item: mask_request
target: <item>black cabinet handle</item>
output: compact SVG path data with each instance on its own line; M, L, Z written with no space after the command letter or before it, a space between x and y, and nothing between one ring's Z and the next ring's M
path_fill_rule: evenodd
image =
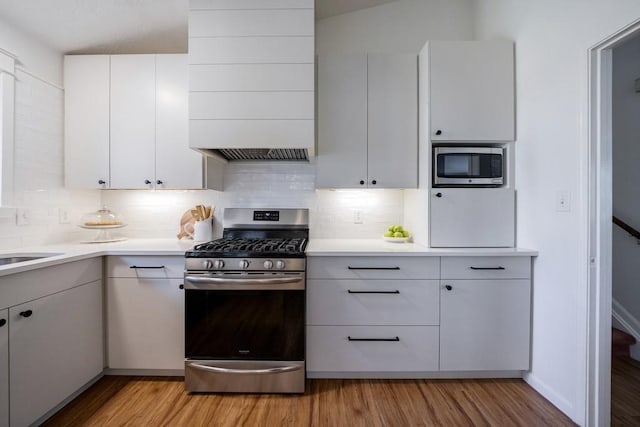
M365 181L363 180L361 180L359 181L360 185L364 185L365 183Z
M166 267L164 266L139 266L133 265L128 268L133 269L163 269Z
M157 180L156 183L158 185L162 185L163 183L163 181L161 180Z
M445 289L449 291L450 291L454 288L450 285L445 285Z
M179 289L184 289L184 284L180 284L179 287Z
M440 135L442 134L442 130L436 130L435 135Z
M151 184L151 181L147 179L147 180L144 181L144 183L148 185Z
M435 194L436 197L441 198L443 196L441 192L439 192Z
M6 319L0 319L0 327L2 327L7 323Z
M469 268L473 270L505 270L505 268L501 266L493 267L478 267L470 266Z
M27 311L20 312L19 315L26 318L30 317L33 313L32 310L25 310Z
M348 341L354 341L381 342L399 342L400 340L398 336L397 336L393 338L353 338L350 336L348 336Z
M400 270L400 267L397 266L393 267L356 267L348 266L348 269L351 270Z
M101 185L107 184L106 183L104 180L100 179L99 181L98 179L98 184Z
M372 180L372 185L376 185L377 183L377 181L376 180Z
M400 294L400 290L386 291L356 291L348 290L346 291L350 294Z

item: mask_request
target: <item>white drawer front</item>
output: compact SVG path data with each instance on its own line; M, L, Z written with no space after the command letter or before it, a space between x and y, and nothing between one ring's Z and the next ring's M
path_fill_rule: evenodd
M307 370L314 372L405 372L438 371L438 344L439 336L438 327L431 326L307 326ZM349 341L349 337L353 339L384 339L393 341Z
M313 144L314 138L314 120L189 120L190 143L191 147L201 147L214 146L218 148L237 148L237 140L248 141L258 140L263 141L273 148L306 148Z
M442 273L442 279L507 279L530 278L531 272L531 258L528 256L520 257L442 257L441 265Z
M303 119L312 120L314 116L314 92L191 92L189 96L190 119Z
M314 0L190 0L189 6L190 10L205 9L217 10L218 9L287 9L314 8Z
M107 277L157 278L182 278L184 275L184 257L178 256L109 256L107 259Z
M220 37L218 38L189 38L189 64L206 64L273 63L314 63L314 37L246 37L230 38Z
M439 281L435 280L333 280L309 279L307 285L307 321L309 325L439 325Z
M190 92L207 91L314 91L314 64L218 64L216 65L190 65L189 70L189 88Z
M308 278L335 279L339 278L348 279L439 279L439 257L379 257L308 257Z
M264 10L248 9L246 10L192 10L189 14L189 37L218 37L269 36L313 36L315 25L313 9L282 9Z

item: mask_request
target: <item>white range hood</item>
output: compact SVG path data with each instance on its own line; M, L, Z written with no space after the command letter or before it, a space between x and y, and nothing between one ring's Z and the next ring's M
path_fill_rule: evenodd
M257 1L253 0L191 0L189 20L189 91L190 147L204 153L231 160L306 160L315 155L314 44L314 0Z

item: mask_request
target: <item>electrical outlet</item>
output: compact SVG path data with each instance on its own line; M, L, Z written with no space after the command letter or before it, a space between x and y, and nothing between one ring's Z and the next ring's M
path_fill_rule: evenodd
M363 224L364 220L364 214L362 210L358 209L354 209L353 212L353 223L356 224Z
M60 208L59 211L59 224L69 224L70 222L69 214L68 210L64 209L65 208Z
M19 226L24 226L29 225L29 216L30 218L29 212L27 209L19 208L17 209L16 210L16 224Z
M557 192L556 199L556 212L567 212L571 211L571 201L570 192L566 190L562 190Z

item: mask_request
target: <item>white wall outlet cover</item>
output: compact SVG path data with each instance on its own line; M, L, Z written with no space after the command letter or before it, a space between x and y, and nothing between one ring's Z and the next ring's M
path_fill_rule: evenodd
M364 214L362 210L358 209L354 209L353 212L353 220L354 224L363 224L364 222Z
M561 212L567 212L571 211L571 195L569 191L565 190L561 190L556 193L556 211Z
M16 223L18 226L22 226L29 225L29 216L30 218L29 212L27 209L19 208L17 209L16 210Z

